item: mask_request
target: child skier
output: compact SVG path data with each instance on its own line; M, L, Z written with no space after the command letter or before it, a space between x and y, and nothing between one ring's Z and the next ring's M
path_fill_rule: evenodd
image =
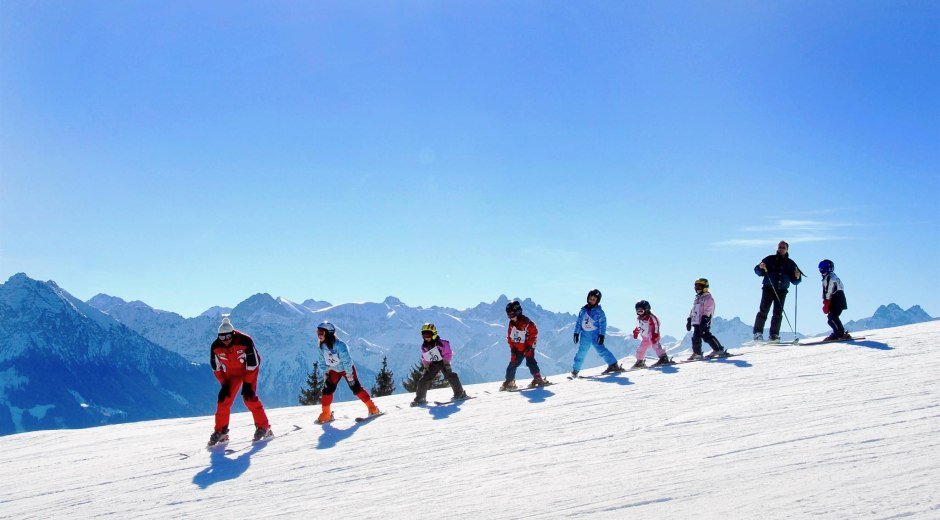
M518 388L515 382L515 376L516 370L524 359L533 379L528 388L547 385L551 383L541 377L539 367L535 355L535 348L538 332L536 325L527 317L523 315L521 303L515 300L507 303L506 310L507 316L510 320L507 333L507 339L510 349L511 359L506 371L505 380L500 389L502 391L510 391Z
M818 265L822 280L823 311L827 316L829 326L833 329L833 333L826 338L826 341L846 339L851 339L851 337L845 330L840 318L841 313L847 308L847 304L843 284L840 279L834 272L834 263L830 260L824 259Z
M436 327L433 323L427 323L422 326L421 331L423 342L421 346L421 362L425 369L424 373L417 384L416 395L411 405L418 406L427 403L426 394L432 383L442 371L450 383L454 393L453 400L462 400L470 398L463 389L457 373L452 370L451 363L453 354L449 342L439 337Z
M709 281L704 278L699 278L693 283L696 294L690 314L687 320L686 331L693 331L692 340L693 354L687 359L690 361L702 359L702 344L703 340L711 346L713 350L705 357L709 358L718 357L728 357L728 353L721 345L717 338L710 331L711 320L715 307L715 302L709 290Z
M618 364L616 358L604 345L607 321L606 316L600 304L601 292L597 289L593 289L587 294L586 304L581 308L575 325L573 337L574 343L580 345L573 360L572 377L577 377L588 351L592 346L603 359L608 366L604 373L622 372L623 368Z
M361 385L358 379L355 367L350 357L347 345L335 337L335 326L329 322L322 322L317 327L318 346L322 365L327 368L324 378L324 386L321 400L322 410L315 424L323 424L333 420L331 405L334 393L341 378L345 378L350 389L367 407L369 417L375 416L381 413L371 399L370 395Z
M633 331L633 337L636 339L642 336L641 342L636 352L637 361L632 368L642 368L646 366L645 361L646 353L651 346L659 357L658 361L651 366L655 367L676 363L669 359L660 343L660 320L651 311L651 307L649 302L645 300L641 300L635 304L638 325Z

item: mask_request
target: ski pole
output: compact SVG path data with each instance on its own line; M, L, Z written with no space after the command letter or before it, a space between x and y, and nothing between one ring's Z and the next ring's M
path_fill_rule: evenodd
M775 296L777 302L780 306L783 314L786 319L789 326L791 326L791 330L794 330L794 336L795 334L795 330L790 321L784 307L783 303L780 299L775 287L774 286L772 280L771 281L765 271L764 277L772 289Z

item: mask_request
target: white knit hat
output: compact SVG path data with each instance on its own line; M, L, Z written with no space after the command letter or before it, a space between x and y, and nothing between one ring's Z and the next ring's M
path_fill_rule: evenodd
M224 315L221 324L218 329L218 334L224 334L233 332L234 328L229 319L227 315Z

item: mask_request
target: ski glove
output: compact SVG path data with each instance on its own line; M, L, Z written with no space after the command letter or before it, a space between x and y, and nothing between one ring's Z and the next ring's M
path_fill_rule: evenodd
M657 334L655 334L651 336L651 340L654 344L659 342L660 338L661 337Z
M824 315L829 313L830 304L830 300L824 298L823 303L823 311Z
M638 327L634 329L632 334L634 339L637 339L639 335L640 331Z
M224 402L228 398L230 390L229 382L223 382L220 390L218 394L218 403Z
M598 344L599 346L603 346L605 337L604 335L599 335L598 338Z
M691 323L691 317L689 317L688 319L687 317L686 329L687 331L691 331L692 326Z
M578 333L574 333L573 336L573 340L576 345L579 341L579 335Z

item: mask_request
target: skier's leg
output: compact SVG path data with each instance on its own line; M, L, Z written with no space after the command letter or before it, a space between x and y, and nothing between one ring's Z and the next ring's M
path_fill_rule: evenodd
M417 386L415 400L419 402L426 400L426 395L428 390L440 371L443 363L434 362L430 364L425 370L425 372L419 380Z
M225 392L226 388L221 389L218 396L217 407L215 415L215 431L222 431L228 427L229 423L231 406L233 405L236 396L242 383L242 379L237 377L227 379L227 392Z
M592 342L594 348L608 366L617 363L616 357L604 346L598 344L596 341Z
M754 334L762 334L769 310L776 298L771 287L765 286L762 289L762 294L759 306L759 310L756 316L753 331Z
M531 348L526 350L524 354L527 367L530 371L531 375L536 376L540 376L540 370L537 361L535 357L535 348Z
M636 357L638 361L640 360L644 360L647 352L651 345L651 341L647 338L643 338L640 344L637 349L636 353Z
M508 381L515 380L516 370L521 365L523 358L522 353L517 351L513 349L510 349L511 357L510 363L507 367L505 380Z
M592 343L591 338L588 337L590 333L582 332L579 337L578 349L575 354L572 366L572 371L577 372L581 370L587 353Z
M691 339L692 343L693 353L701 355L702 353L702 342L701 325L693 325L692 337Z
M787 291L783 290L778 290L773 301L773 312L771 320L770 329L769 333L771 338L779 338L780 330L783 318L783 312Z
M652 345L652 347L657 355L657 356L661 358L666 355L666 352L661 345L659 341L658 341Z
M255 426L261 428L269 428L270 425L262 403L256 394L257 382L258 374L256 369L246 376L242 390L242 397L245 405L252 414Z
M454 396L460 396L464 394L464 390L460 381L459 376L456 372L453 371L450 365L443 365L442 369L448 381L449 381L454 394Z

